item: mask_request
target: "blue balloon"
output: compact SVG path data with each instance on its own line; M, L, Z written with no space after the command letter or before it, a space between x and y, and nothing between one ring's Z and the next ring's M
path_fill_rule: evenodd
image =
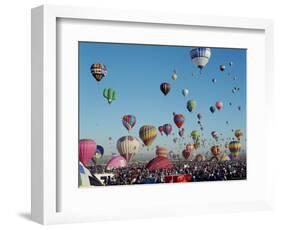
M104 153L104 148L102 146L98 145L97 146L96 151L96 155L99 155L97 156L102 157Z

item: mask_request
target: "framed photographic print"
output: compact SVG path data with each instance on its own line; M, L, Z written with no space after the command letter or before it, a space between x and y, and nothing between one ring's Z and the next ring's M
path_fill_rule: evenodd
M273 108L272 91L272 24L271 20L210 17L197 17L185 15L173 16L149 13L110 11L102 13L97 9L55 6L42 6L32 10L32 219L43 224L114 219L168 216L195 213L268 209L272 206L271 197L270 139L259 134L265 132L270 132L273 126L267 113L259 108L266 104L268 112Z

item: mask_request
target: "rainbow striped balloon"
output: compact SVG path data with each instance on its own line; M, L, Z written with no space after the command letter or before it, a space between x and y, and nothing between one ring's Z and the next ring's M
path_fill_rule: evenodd
M157 131L156 127L155 127L151 125L145 125L141 127L139 131L139 136L143 142L145 144L143 145L149 146L151 145L157 136Z
M234 157L238 157L240 154L241 147L241 143L238 141L232 141L228 144L230 145L228 146L231 153Z

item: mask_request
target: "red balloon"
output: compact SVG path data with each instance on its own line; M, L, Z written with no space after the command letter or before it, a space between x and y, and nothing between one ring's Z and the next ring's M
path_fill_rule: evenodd
M185 119L184 115L182 114L177 114L173 113L174 117L174 122L178 128L181 128L184 123Z
M94 140L88 139L81 139L79 143L79 161L83 163L86 166L92 158L96 153L96 142Z
M146 166L146 168L150 171L152 171L162 169L169 169L173 168L173 164L172 163L168 158L160 156L157 156L157 157L153 159L149 162L148 163Z
M182 151L182 154L183 156L186 160L190 157L191 153L191 152L185 149L185 150Z
M221 101L217 101L216 104L216 108L219 110L221 110L223 106L223 103Z

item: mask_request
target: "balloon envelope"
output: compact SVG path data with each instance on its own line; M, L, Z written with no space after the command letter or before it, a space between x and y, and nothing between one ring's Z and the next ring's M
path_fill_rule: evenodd
M124 136L119 139L118 140L116 146L117 144L117 149L121 156L125 158L127 162L130 162L137 153L138 153L140 144L137 138L130 136Z
M160 89L165 96L169 93L171 89L171 85L169 83L165 82L160 85Z
M182 90L182 93L185 98L187 96L189 92L187 88L186 88Z
M108 162L106 166L107 171L108 170L111 170L121 168L123 168L128 166L126 159L121 156L115 155L108 161Z
M232 155L232 156L237 157L240 155L241 145L239 141L231 141L228 146L230 151Z
M167 137L170 133L171 135L172 129L172 125L170 124L164 124L163 127L163 131L166 135Z
M221 110L223 106L223 103L221 101L217 101L216 104L216 108L219 110Z
M213 105L212 107L211 105L210 110L213 114L214 113L216 109Z
M157 146L156 149L156 155L159 156L164 157L168 157L169 151L167 148L159 146Z
M221 152L220 147L217 145L211 147L211 151L213 155L214 156L218 156Z
M206 48L200 47L201 48L197 48L191 49L190 54L191 59L193 64L197 66L197 67L201 69L208 63L211 56L211 50L210 48Z
M93 76L97 81L101 81L103 77L105 77L107 74L107 69L105 65L100 63L95 63L97 64L92 64L91 67L91 72Z
M243 132L239 129L235 131L235 135L238 140L240 140L243 135Z
M129 131L133 128L136 123L136 117L133 115L124 115L122 119L122 122L125 128Z
M79 142L79 161L80 161L86 166L92 158L95 155L97 146L95 141L90 139L81 139Z
M139 131L139 136L143 142L146 146L150 146L153 142L157 136L157 131L156 127L155 127L151 125L145 125L141 127Z
M174 118L174 122L178 128L181 128L183 126L185 119L184 115L182 114L177 114L173 113Z
M149 162L148 163L146 166L146 168L150 171L152 171L162 169L169 169L173 168L173 164L172 163L169 159L165 157L157 156L157 157L153 159Z
M195 100L189 100L187 103L187 108L189 112L191 112L196 108L196 104L197 104Z
M117 94L115 90L111 88L105 88L103 92L104 99L105 97L110 105L114 100L118 99L117 98Z

